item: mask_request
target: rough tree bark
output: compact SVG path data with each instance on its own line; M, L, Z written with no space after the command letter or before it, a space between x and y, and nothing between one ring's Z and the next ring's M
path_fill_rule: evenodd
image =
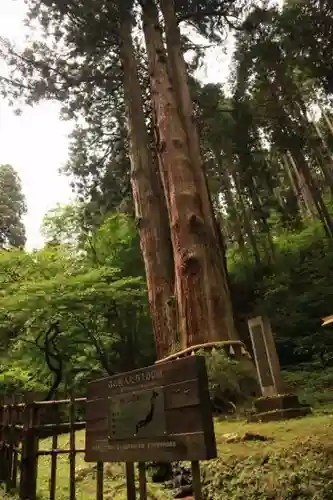
M226 286L224 290L225 294L226 310L228 317L230 332L235 331L234 317L230 293L228 275L225 253L225 247L221 228L215 216L201 153L199 134L195 123L194 116L193 103L189 88L187 70L181 44L181 35L177 20L174 0L160 0L161 10L164 18L168 63L169 77L171 81L172 88L182 123L187 136L188 146L190 156L198 189L202 195L203 210L215 234L220 249Z
M168 73L168 62L162 39L162 32L158 19L158 10L153 0L146 0L143 4L143 24L148 58L150 79L159 136L158 148L164 167L162 173L164 180L163 185L170 191L164 194L169 201L169 216L174 255L177 298L181 334L183 339L182 345L191 345L210 340L226 340L236 337L235 329L229 313L230 307L226 300L229 294L228 286L225 278L220 249L216 236L216 228L208 202L209 198L205 181L199 184L198 179L203 177L203 172L197 170L197 165L192 162L185 128L180 116Z
M157 355L159 359L169 354L173 347L177 329L174 296L173 261L167 210L157 165L150 151L149 136L147 130L143 111L142 92L138 78L137 65L132 39L132 17L124 12L121 17L120 32L121 43L120 48L120 54L124 72L124 90L127 108L131 167L131 180L137 224L140 236L141 248L145 265L150 309L154 333Z

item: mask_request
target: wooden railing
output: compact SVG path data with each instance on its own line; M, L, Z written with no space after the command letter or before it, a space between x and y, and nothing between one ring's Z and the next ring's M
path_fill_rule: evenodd
M0 481L8 491L13 489L17 491L20 499L37 500L38 456L51 456L49 496L50 500L56 500L57 459L59 455L69 455L69 500L75 500L75 477L76 455L85 453L85 449L77 449L75 442L75 432L86 428L86 421L76 420L76 414L79 407L85 406L86 398L75 398L52 401L24 402L18 402L8 398L0 405ZM103 463L97 465L96 499L103 500ZM69 433L69 449L58 449L58 436L64 433ZM51 449L45 450L39 448L40 439L52 437ZM64 406L68 414L68 422L60 414L59 408Z

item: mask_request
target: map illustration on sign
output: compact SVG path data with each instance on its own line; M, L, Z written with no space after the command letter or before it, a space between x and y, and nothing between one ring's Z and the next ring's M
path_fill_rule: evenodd
M147 438L162 437L166 435L166 429L164 399L164 392L162 388L153 388L155 389L136 392L128 394L116 395L109 398L109 441L125 440L131 438Z

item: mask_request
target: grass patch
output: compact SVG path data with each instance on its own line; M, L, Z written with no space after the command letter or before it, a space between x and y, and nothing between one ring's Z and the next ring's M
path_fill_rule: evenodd
M306 418L275 423L252 424L238 423L224 423L216 426L216 433L219 446L219 458L205 465L203 469L205 498L212 500L226 498L230 500L253 499L279 500L310 499L316 500L333 499L333 415L313 415ZM255 441L228 444L223 437L226 432L235 433L253 432L272 438L272 441L263 442Z
M257 423L249 424L243 421L225 422L214 422L219 453L218 459L202 463L203 492L205 500L220 500L224 498L231 500L261 500L303 500L307 499L318 500L333 499L333 414L316 414L302 419L271 423ZM96 493L96 472L94 464L85 464L83 456L77 455L76 474L77 500L94 500ZM106 464L105 469L105 500L126 500L124 468L123 464ZM61 455L58 459L57 480L57 500L69 500L69 462L67 457ZM48 500L49 488L50 458L41 457L39 463L38 491L40 500ZM238 443L228 443L226 435L233 433L242 435L247 432L256 433L272 439L266 442L256 441L246 441ZM172 498L168 490L159 485L148 482L149 500L168 500ZM84 432L78 432L76 446L84 448ZM69 447L68 436L60 436L59 447L64 448ZM50 439L40 443L40 449L50 449ZM1 498L7 498L2 493Z

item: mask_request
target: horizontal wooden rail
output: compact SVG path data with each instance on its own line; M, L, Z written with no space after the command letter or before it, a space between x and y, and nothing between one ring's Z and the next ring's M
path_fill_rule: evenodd
M62 400L38 401L27 402L17 403L7 403L3 405L1 405L1 409L7 409L24 408L33 406L35 407L52 406L59 405L70 404L71 400L69 399L64 399ZM77 398L73 401L77 404L78 403L84 403L86 402L86 398Z
M62 450L64 449L54 449L50 450L40 450L37 452L37 456L51 456L63 454L68 454L73 453L77 454L81 453L85 453L86 450L84 449L76 449L71 451L70 449Z

